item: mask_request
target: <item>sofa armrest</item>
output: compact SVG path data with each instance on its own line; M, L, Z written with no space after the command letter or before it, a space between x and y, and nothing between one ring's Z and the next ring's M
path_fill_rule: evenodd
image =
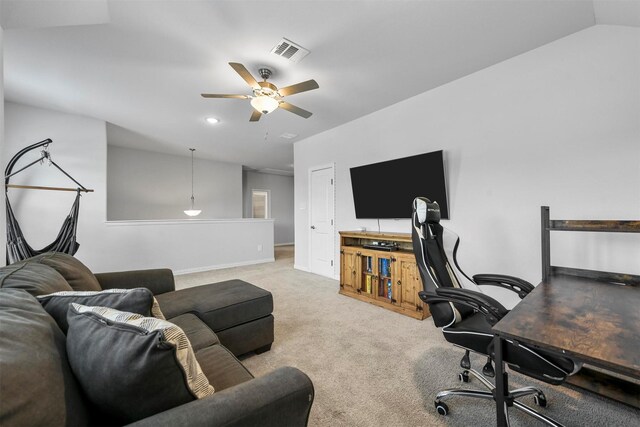
M155 295L173 291L175 290L175 284L172 270L168 269L150 269L148 270L140 270L117 272L99 273L95 275L102 289L115 289L113 288L128 289L142 287L148 288Z
M133 423L128 427L168 427L181 426L200 427L223 426L227 427L254 426L270 427L291 426L306 426L314 396L312 381L301 371L292 367L283 367L261 377L250 380L219 392L215 392L212 396L182 405Z

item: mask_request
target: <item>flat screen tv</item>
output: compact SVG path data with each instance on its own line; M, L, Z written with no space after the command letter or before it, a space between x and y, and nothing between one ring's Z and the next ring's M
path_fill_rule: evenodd
M443 150L351 168L350 173L356 214L356 218L391 219L411 218L413 199L418 196L423 196L433 201L437 201L441 210L441 218L445 219L449 218L443 158Z

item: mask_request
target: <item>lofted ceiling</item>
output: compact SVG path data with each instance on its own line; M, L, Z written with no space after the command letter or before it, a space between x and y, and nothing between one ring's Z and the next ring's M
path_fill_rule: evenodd
M254 169L292 171L294 142L319 133L598 23L594 10L599 9L607 21L619 19L606 2L576 1L519 0L421 1L172 1L101 0L85 1L25 1L3 0L1 9L4 32L5 99L11 101L94 117L108 122L109 144L187 156L189 147L196 147L197 156L246 165ZM274 71L270 81L281 87L313 78L321 88L286 98L290 102L315 114L307 120L280 109L250 124L251 108L247 100L200 98L200 92L250 94L250 87L229 67L228 62L241 62L258 78L257 68L266 65ZM302 62L294 63L269 53L283 36L312 51ZM213 126L205 122L206 117L218 117L220 124ZM280 138L283 133L296 134L294 139Z

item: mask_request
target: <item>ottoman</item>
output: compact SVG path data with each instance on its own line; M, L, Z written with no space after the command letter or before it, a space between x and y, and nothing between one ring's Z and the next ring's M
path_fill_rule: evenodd
M273 299L272 293L241 280L229 280L222 282L204 285L156 295L157 300L164 315L170 321L179 320L175 323L182 323L187 319L195 328L195 323L201 322L213 331L221 343L236 356L252 351L259 353L269 350L274 339ZM188 314L193 316L183 316Z

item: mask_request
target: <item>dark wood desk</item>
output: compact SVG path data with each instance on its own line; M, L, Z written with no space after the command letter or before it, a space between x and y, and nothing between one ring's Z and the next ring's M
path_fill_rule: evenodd
M554 350L575 360L640 380L640 287L626 286L601 282L586 278L559 275L551 276L539 285L508 314L492 328L498 338L507 338L548 350ZM496 340L496 376L497 388L504 391L507 386L502 361L500 340ZM503 399L497 397L498 425L506 425ZM635 386L635 398L637 402L640 388ZM633 393L634 384L630 384Z

